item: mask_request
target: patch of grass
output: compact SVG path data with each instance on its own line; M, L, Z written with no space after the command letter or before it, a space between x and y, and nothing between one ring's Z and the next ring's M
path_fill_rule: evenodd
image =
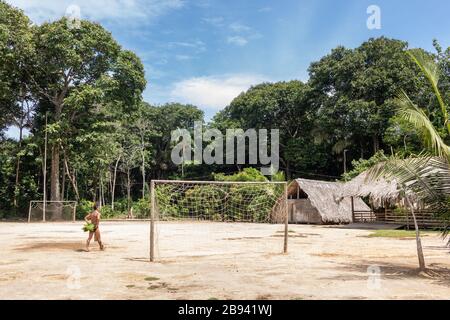
M151 277L147 277L143 280L148 281L156 281L160 279L158 277L154 277L150 276Z
M209 300L219 300L219 299L214 297L210 297L210 298L207 299Z
M416 235L414 230L378 230L368 235L370 236L367 237L371 237L396 238L415 238ZM438 233L435 231L421 231L421 236L428 236L433 235Z
M149 290L154 290L159 288L162 286L156 285L152 285L147 288Z
M136 286L134 285L126 285L127 288L133 288Z

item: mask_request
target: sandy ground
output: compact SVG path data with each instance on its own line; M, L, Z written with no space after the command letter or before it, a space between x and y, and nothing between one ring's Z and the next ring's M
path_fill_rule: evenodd
M149 263L149 224L144 222L104 222L101 229L106 248L102 253L93 243L91 252L84 252L83 245L86 234L81 231L82 222L72 223L0 223L0 299L249 299L450 299L450 253L440 236L427 236L423 238L426 261L431 270L425 274L418 274L415 241L410 239L368 238L371 231L319 226L290 225L289 254L281 254L283 242L281 225L200 223L159 223L157 229L157 263Z

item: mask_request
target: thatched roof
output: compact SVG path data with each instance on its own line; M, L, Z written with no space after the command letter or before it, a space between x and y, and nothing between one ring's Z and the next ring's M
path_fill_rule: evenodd
M359 176L344 184L337 194L339 202L346 198L353 197L368 197L372 205L377 208L382 207L387 203L391 204L399 202L401 198L400 189L395 179L390 181L380 178L375 181L370 181L367 177L367 172L362 172Z
M321 216L324 223L348 223L352 222L352 217L351 202L350 198L345 198L340 201L337 201L339 192L343 186L343 183L337 182L331 182L303 179L297 179L288 186L288 195L295 195L298 188L306 194L311 203L318 211ZM355 210L367 211L371 209L359 198L356 197L354 201Z

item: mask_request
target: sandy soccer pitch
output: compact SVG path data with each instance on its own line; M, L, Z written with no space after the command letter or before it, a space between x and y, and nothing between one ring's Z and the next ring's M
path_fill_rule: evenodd
M370 231L335 227L290 225L289 254L281 254L283 243L282 225L201 223L159 223L157 227L157 262L149 264L149 224L145 222L103 222L102 235L107 248L102 253L94 243L91 252L85 252L83 247L86 234L81 231L82 222L72 223L0 223L0 299L262 299L450 299L450 253L443 240L437 235L424 236L423 241L426 261L431 270L425 274L416 273L417 260L414 239L369 238Z

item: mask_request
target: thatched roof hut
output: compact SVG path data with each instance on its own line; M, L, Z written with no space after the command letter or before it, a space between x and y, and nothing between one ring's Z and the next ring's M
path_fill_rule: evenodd
M344 183L337 194L337 201L343 201L347 198L354 197L364 197L368 198L373 207L378 208L384 207L387 204L395 204L401 201L401 191L395 179L390 181L380 178L375 181L369 180L367 172L363 172L357 177L346 183Z
M291 222L304 223L331 224L343 224L352 222L352 207L350 198L345 198L340 201L337 200L339 192L343 188L343 183L339 182L332 182L302 179L295 179L288 187L288 193L290 209L290 218ZM355 196L354 201L355 210L369 211L371 209L359 198Z

